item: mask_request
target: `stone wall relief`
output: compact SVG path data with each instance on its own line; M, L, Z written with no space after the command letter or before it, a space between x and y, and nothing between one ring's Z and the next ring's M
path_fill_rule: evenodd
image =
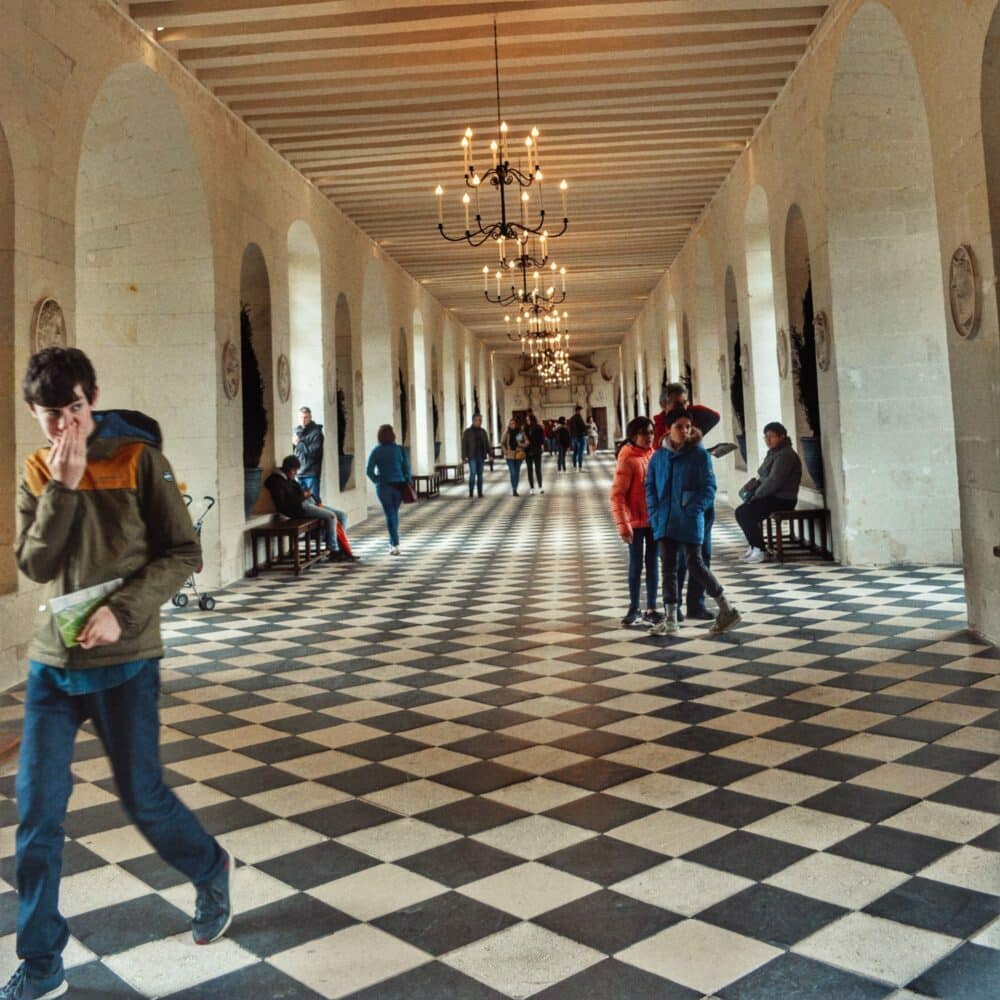
M363 404L363 375L361 370L356 370L354 374L354 405L360 408Z
M777 362L779 377L784 380L787 376L789 368L789 347L788 336L784 328L779 328L777 335Z
M602 379L606 382L611 382L614 376L609 367L608 361L606 360L601 363L600 372Z
M290 366L288 357L284 354L281 354L278 359L277 366L277 377L276 381L279 399L283 403L287 403L290 397L291 387Z
M726 354L720 354L717 364L721 387L724 397L729 390L729 382L727 376L727 358Z
M977 263L971 247L963 244L952 255L950 266L949 285L949 300L951 316L956 332L964 339L974 338L979 329L982 310L982 289L980 284Z
M222 369L223 387L226 397L231 400L235 399L240 390L241 372L239 351L232 340L227 340L223 348L222 357Z
M828 317L824 311L819 311L814 314L814 329L817 366L823 371L829 370L831 359L831 331Z
M65 320L61 307L55 299L46 297L40 300L35 309L31 328L34 353L50 347L67 347L67 334Z

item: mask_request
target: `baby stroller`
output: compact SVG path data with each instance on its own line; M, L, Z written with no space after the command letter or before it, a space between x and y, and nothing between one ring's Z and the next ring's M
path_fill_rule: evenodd
M172 598L173 605L179 608L186 607L189 601L188 595L183 591L189 588L198 599L198 605L201 610L210 611L216 607L216 600L208 593L198 594L194 573L185 581L183 589L174 594ZM206 506L194 524L196 534L200 540L204 520L210 510L214 507L216 500L210 496L204 496L203 500ZM191 507L193 500L192 496L184 494L183 498L187 507ZM199 572L204 568L200 564L195 572Z

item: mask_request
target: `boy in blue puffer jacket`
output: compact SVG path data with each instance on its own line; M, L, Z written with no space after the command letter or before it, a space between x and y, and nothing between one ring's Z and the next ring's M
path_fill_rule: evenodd
M645 486L649 521L661 561L665 618L650 629L650 635L672 635L678 630L677 583L676 567L679 549L683 550L691 576L702 584L705 592L717 602L720 610L710 630L712 634L720 634L740 623L740 614L728 602L718 581L704 563L700 547L704 539L706 511L712 507L716 491L716 483L710 457L704 448L690 439L692 424L688 411L674 411L666 415L669 431L649 462Z

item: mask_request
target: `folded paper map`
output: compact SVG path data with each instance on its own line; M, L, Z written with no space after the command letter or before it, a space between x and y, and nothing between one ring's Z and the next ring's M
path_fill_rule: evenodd
M99 584L51 599L49 605L61 637L67 648L77 646L79 635L90 616L109 596L123 585L123 580L120 578Z

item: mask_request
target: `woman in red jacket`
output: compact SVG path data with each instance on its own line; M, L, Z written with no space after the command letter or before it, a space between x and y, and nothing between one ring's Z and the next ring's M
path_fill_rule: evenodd
M629 547L629 608L621 623L626 628L640 619L639 604L641 574L645 563L647 610L641 617L645 623L656 624L660 617L656 611L658 584L658 568L656 548L648 518L645 495L646 470L653 451L652 447L653 425L648 417L637 417L628 424L626 431L627 440L619 452L616 469L610 493L611 510L619 535Z

